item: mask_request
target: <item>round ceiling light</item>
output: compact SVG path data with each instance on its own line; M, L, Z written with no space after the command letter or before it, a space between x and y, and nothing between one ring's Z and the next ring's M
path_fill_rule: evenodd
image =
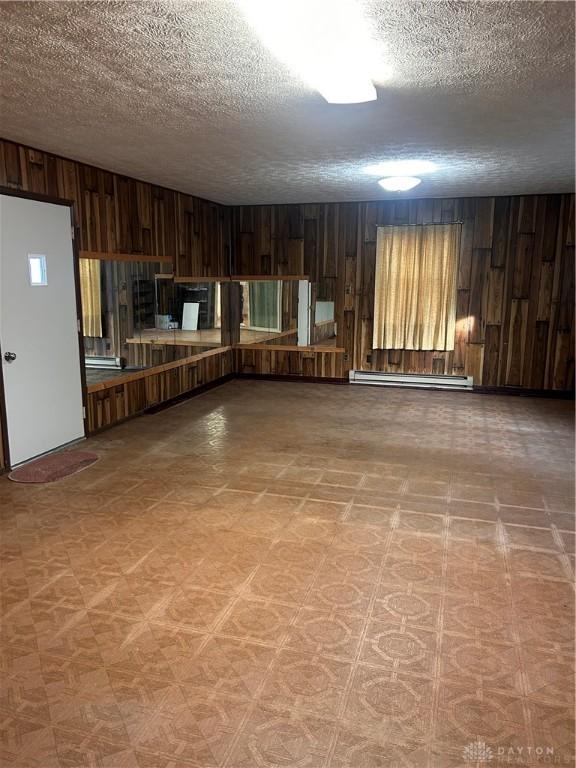
M364 172L369 175L388 176L413 176L432 172L436 170L438 166L433 162L425 160L412 159L414 160L402 160L385 162L365 167Z
M381 179L377 183L385 190L394 192L401 191L407 191L414 188L421 183L421 179L413 176L394 176Z

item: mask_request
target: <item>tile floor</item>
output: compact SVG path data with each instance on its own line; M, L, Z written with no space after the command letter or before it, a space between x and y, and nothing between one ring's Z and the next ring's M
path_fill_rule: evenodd
M2 590L0 765L33 768L211 768L383 768L574 764L574 609L572 579L574 566L573 403L540 399L237 380L164 412L139 418L87 441L102 459L83 473L51 486L18 485L0 477Z

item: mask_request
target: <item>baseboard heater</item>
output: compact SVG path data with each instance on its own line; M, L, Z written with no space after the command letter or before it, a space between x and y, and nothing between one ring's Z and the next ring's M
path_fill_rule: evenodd
M410 374L375 372L369 372L350 370L349 375L350 383L355 384L394 387L401 387L450 390L469 391L473 390L473 376L459 376L428 374Z
M110 369L123 369L125 366L125 362L123 358L119 357L91 356L85 356L85 366L89 368Z

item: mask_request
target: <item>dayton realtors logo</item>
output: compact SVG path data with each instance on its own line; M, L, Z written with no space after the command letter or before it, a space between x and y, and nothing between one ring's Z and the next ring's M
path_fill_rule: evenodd
M487 763L493 760L494 755L492 749L483 742L481 741L469 743L464 749L463 756L465 761L475 763Z
M509 746L491 747L481 740L466 745L463 750L464 762L477 764L490 763L517 765L532 765L536 763L549 764L565 764L560 756L555 756L553 747L547 746Z

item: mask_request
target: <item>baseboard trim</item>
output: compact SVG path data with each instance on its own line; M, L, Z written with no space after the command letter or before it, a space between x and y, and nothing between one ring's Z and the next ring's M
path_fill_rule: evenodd
M558 390L538 389L504 386L494 386L474 385L473 392L479 394L486 394L544 398L552 399L575 400L575 394L574 390Z
M575 399L575 394L573 390L552 390L523 388L519 387L474 385L471 390L435 390L439 391L451 391L456 393L460 392L468 394L485 394L544 398L570 400ZM236 373L235 378L244 379L297 382L313 383L350 384L348 378L303 376L292 374L285 374ZM402 389L409 389L413 391L423 391L423 388L407 386ZM356 384L362 386L365 382L359 382Z
M326 383L330 384L347 385L349 384L348 378L332 377L301 376L294 374L288 374L284 375L280 374L239 373L237 373L235 378L244 379L296 382L309 383Z
M224 376L199 386L195 388L163 402L145 409L141 414L148 415L153 415L160 412L193 398L230 381L236 378L235 374L231 373Z

